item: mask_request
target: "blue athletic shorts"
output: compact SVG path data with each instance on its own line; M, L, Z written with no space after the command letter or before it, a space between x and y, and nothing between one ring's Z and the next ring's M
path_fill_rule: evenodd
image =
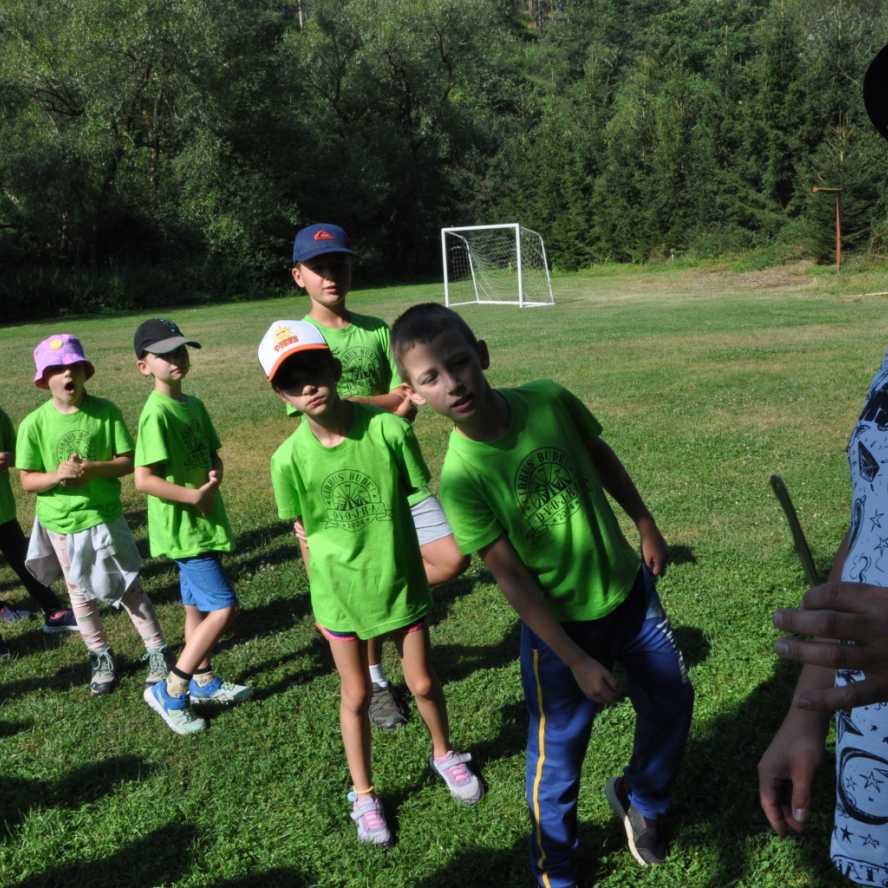
M179 570L181 600L184 605L192 606L205 613L219 610L237 605L237 597L223 569L218 555L205 555L175 561Z

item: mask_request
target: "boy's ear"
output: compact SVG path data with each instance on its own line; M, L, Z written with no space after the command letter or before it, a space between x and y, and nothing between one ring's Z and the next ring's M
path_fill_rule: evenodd
M153 376L149 368L147 363L144 358L139 358L136 362L137 368L142 375L147 376Z
M292 266L291 275L293 280L297 286L304 289L304 285L299 264Z
M405 392L409 400L414 404L418 406L423 406L427 404L427 399L416 392L409 381L406 381L402 383Z
M488 348L484 340L477 340L477 349L481 367L481 369L485 371L489 369L490 364L490 360Z

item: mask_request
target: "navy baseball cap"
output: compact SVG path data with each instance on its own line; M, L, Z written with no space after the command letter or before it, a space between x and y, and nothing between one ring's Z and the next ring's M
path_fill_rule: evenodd
M297 232L293 245L292 260L294 264L307 261L320 255L328 253L341 253L354 254L350 248L348 236L343 228L334 224L324 223L318 223L304 228Z

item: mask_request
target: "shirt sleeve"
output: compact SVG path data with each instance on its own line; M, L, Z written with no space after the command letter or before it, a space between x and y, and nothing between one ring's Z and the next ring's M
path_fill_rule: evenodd
M567 410L583 440L599 437L602 430L601 425L580 399L566 388L553 384L556 388L558 399Z
M284 451L276 451L271 460L271 470L272 484L279 517L283 520L294 520L302 516L302 511L300 499L292 465L289 447Z
M477 482L458 459L446 459L443 467L439 489L439 498L460 550L465 554L472 554L494 542L505 533Z
M203 422L207 445L211 454L217 451L221 448L221 441L203 402L198 401L203 418Z
M163 424L160 416L157 412L145 409L140 417L135 454L135 466L148 466L167 461L170 455L165 438Z
M131 453L136 449L131 435L125 424L121 411L113 404L110 414L112 428L112 438L114 456Z
M35 423L30 417L26 417L22 422L19 428L16 440L16 458L15 465L19 470L43 472L55 470L56 466L46 467L43 461L39 441L39 433Z
M384 325L381 331L381 335L384 353L387 363L390 375L388 392L402 384L402 383L390 344L390 330L388 326Z
M396 430L392 437L395 452L403 474L408 487L408 493L417 492L428 493L428 486L431 476L422 454L412 426L401 418L387 413L385 418L389 425L393 426Z

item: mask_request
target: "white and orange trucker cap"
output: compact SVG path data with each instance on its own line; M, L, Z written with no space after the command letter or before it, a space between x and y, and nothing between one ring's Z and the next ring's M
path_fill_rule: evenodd
M329 346L320 331L309 322L297 320L277 320L272 323L262 338L258 348L258 356L259 362L269 382L273 382L275 374L286 359L299 352L310 350L329 350Z

